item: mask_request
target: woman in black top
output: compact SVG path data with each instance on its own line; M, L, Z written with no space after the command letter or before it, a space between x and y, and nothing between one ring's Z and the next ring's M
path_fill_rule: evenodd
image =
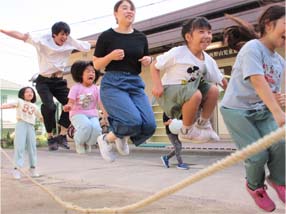
M96 69L101 70L105 68L106 72L101 82L101 88L100 90L102 102L108 114L108 119L110 124L111 132L105 135L101 135L98 139L99 148L103 158L108 161L114 161L115 157L110 143L115 142L118 152L122 155L129 155L128 138L137 146L143 143L152 136L155 131L156 125L153 112L148 99L144 91L145 85L140 76L141 69L141 65L145 66L149 66L152 60L148 52L148 44L146 36L132 27L135 15L135 8L133 2L129 0L121 0L116 3L114 7L114 13L118 26L113 29L111 28L103 32L98 39L94 54L94 65Z

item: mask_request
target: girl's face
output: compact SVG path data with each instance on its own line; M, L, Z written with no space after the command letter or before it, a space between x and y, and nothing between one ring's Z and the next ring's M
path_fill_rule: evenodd
M187 36L188 46L191 46L196 49L199 50L203 51L204 50L211 44L212 38L212 32L210 29L206 28L198 28L194 30L189 35L191 36Z
M34 98L34 94L32 89L30 88L26 88L24 94L24 100L29 102Z
M90 85L94 84L95 76L95 71L93 67L94 66L88 65L90 66L87 66L83 73L82 80L83 80L82 84L85 86L92 86Z
M265 36L269 38L269 40L275 50L275 48L280 48L285 47L285 35L286 37L285 30L285 26L286 22L285 21L285 17L282 17L276 21L276 25L274 25L274 22L270 22L266 27L266 32Z
M58 35L54 34L53 36L54 36L53 38L55 43L59 46L62 46L66 41L68 37L68 35L63 31L61 31Z
M119 25L120 24L126 25L130 25L134 22L135 16L135 11L136 10L132 9L132 5L128 2L124 1L118 8L118 9L115 13L114 11L114 15Z

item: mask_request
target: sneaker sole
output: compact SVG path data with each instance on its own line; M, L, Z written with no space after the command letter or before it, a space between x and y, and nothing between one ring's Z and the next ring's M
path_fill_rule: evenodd
M179 140L183 143L193 143L198 144L209 143L207 142L211 141L211 139L205 140L195 140L191 139L193 140L190 139L182 138L179 136L178 135Z
M125 156L129 155L130 153L128 150L128 152L125 151L120 148L122 146L118 145L120 144L116 142L115 145L116 143L116 148L119 154ZM129 151L129 147L128 149Z
M98 144L100 153L103 159L109 162L111 162L115 161L115 157L110 157L109 156L105 154L106 153L102 151L105 149L103 149L105 146L104 147L100 141L103 141L103 139L99 139L97 140ZM113 154L111 155L113 156Z

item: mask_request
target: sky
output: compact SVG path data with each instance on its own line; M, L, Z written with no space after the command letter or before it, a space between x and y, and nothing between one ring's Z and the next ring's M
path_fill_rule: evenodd
M101 32L111 27L116 26L113 14L113 7L117 0L106 0L102 1L88 0L73 1L67 0L27 0L23 1L17 0L9 0L1 3L0 14L0 28L8 30L16 30L23 33L27 32L40 35L50 32L51 26L56 22L63 21L69 24L71 28L71 36L78 39L87 36ZM29 81L33 75L39 72L36 52L34 47L19 40L17 40L0 33L0 78L25 86L32 85ZM136 13L135 22L137 22L178 10L198 4L206 2L211 0L133 0L136 8Z

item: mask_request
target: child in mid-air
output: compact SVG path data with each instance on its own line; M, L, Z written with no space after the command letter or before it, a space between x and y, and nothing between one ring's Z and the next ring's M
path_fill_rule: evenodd
M100 72L95 70L91 61L76 61L71 68L71 73L72 77L76 84L71 87L68 97L69 99L67 104L63 107L64 111L69 112L70 116L70 120L75 130L73 138L75 142L76 152L80 154L86 153L86 151L91 151L91 146L96 144L97 138L102 132L102 130L99 121L99 115L98 108L102 108L100 109L103 110L100 99L99 88L94 84L98 79L100 75Z
M176 168L186 170L190 168L189 167L187 164L183 163L182 157L181 156L182 144L178 138L178 134L172 133L170 129L169 130L169 126L172 121L164 112L163 114L163 122L165 126L167 136L174 147L174 149L166 155L160 157L163 163L163 165L167 168L169 168L169 159L173 157L174 156L176 156L178 163Z
M245 25L238 25L238 28L244 28L244 30L237 31L235 36L231 27L224 31L225 35L225 39L230 46L238 49L239 51L233 66L232 75L228 87L221 103L221 112L225 123L237 147L241 149L253 143L267 135L278 128L285 125L285 94L281 93L281 89L282 75L285 70L285 59L276 52L275 49L285 47L285 6L274 5L266 9L258 21L258 26L260 30L260 39L252 32L253 38L249 42L245 41ZM245 160L246 179L246 189L257 205L260 208L268 212L275 210L275 204L266 192L267 188L265 184L265 180L276 191L281 201L285 203L285 138L265 150L257 154L250 157ZM236 18L234 19L238 24L243 23ZM265 167L267 167L269 172L267 176Z
M218 101L219 92L217 87L214 83L221 84L225 90L227 82L223 77L216 63L204 50L208 47L211 42L212 38L211 26L206 18L202 17L197 17L190 20L183 24L182 35L187 45L175 47L163 54L158 56L151 66L151 73L154 86L152 90L153 95L156 97L158 102L168 117L179 119L182 115L183 121L183 126L180 131L178 137L181 142L203 143L212 140L219 140L218 135L214 132L210 122L210 118ZM200 116L195 122L196 115L201 105L202 109ZM160 72L165 72L161 80L160 78Z
M4 104L0 107L2 109L7 109L16 108L16 115L17 121L15 130L14 147L14 156L15 166L13 171L13 175L15 179L21 179L21 174L18 169L23 167L24 163L25 149L27 149L29 157L29 161L30 169L29 169L31 177L40 177L36 170L37 160L37 152L36 143L35 128L34 126L36 121L36 117L42 121L43 119L41 114L38 108L34 103L36 102L36 95L34 90L30 87L25 87L20 89L18 93L18 101L14 103Z

